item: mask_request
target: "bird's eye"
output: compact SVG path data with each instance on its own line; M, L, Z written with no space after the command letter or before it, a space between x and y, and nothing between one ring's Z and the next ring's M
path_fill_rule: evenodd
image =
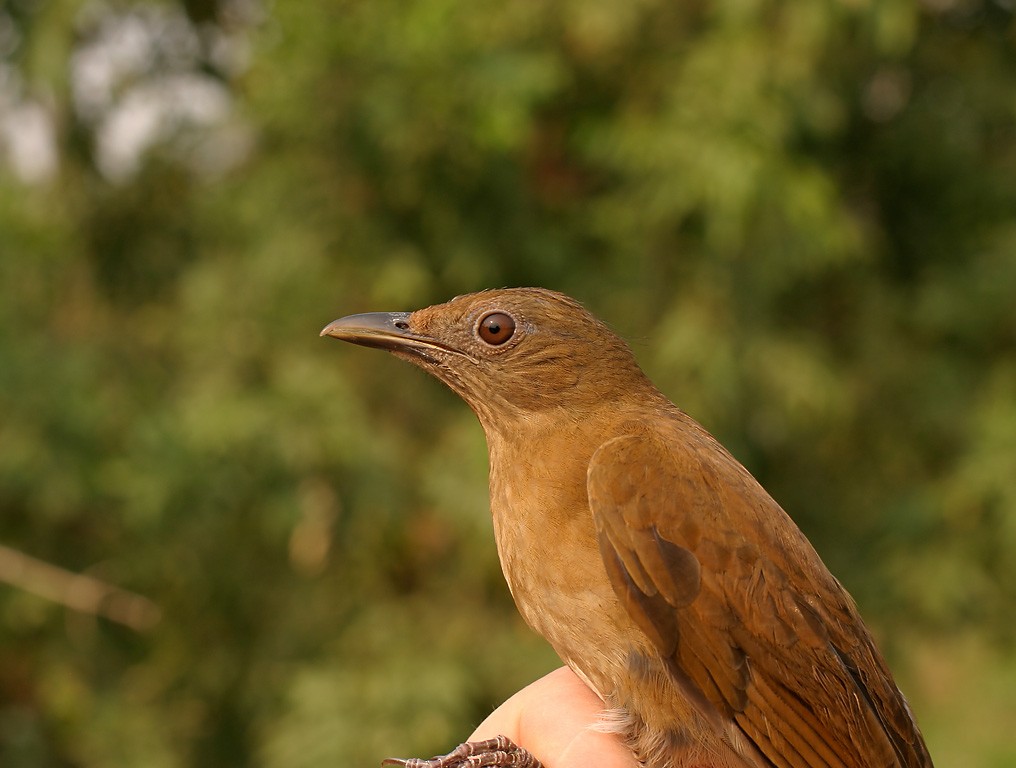
M480 321L477 330L479 337L486 343L493 346L498 346L508 341L514 334L516 325L512 317L502 312L494 312L484 316Z

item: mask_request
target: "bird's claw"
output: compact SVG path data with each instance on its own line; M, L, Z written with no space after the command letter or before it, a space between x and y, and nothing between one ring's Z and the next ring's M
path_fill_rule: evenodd
M383 760L382 766L400 766L404 768L543 768L542 764L528 751L518 746L504 735L488 740L464 743L445 755L435 757L428 760L415 758L404 759L390 758Z

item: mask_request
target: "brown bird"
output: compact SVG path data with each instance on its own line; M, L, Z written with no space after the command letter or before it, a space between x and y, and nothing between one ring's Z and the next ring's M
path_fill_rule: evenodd
M484 428L489 449L491 510L502 569L521 615L606 704L609 727L621 734L645 768L688 766L810 768L931 767L932 763L912 713L850 598L794 523L742 465L703 428L660 393L641 370L625 342L570 297L543 289L508 289L469 294L416 312L359 314L335 320L321 333L360 345L385 349L433 374L468 402ZM506 739L466 745L434 761L396 761L412 767L450 768L491 765L540 766L536 758Z

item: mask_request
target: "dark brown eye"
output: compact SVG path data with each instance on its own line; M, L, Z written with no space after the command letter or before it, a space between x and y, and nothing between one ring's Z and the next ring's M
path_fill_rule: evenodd
M483 341L493 346L497 346L505 343L513 336L516 326L513 318L502 312L494 312L482 317L478 327L478 334Z

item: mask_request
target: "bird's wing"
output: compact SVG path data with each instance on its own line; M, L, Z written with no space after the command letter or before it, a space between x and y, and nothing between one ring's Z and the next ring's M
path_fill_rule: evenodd
M635 621L658 648L676 679L737 726L771 763L782 768L858 768L862 766L931 766L931 761L905 701L848 596L826 569L801 532L753 478L705 432L681 422L669 433L659 426L608 440L594 454L588 470L588 495L602 554L615 591Z

